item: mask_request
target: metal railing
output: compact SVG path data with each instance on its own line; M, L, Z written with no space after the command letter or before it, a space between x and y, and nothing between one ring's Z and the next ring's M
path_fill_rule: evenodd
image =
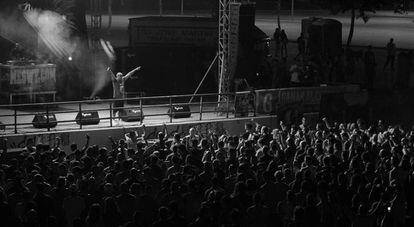
M2 134L34 132L39 132L50 131L55 127L49 123L63 124L67 124L67 128L61 127L60 131L75 129L82 129L87 124L83 121L86 117L81 113L90 112L99 112L103 113L104 117L87 117L91 121L100 121L96 125L102 125L101 120L109 120L109 124L102 124L106 127L118 127L113 124L113 121L121 118L120 112L118 117L114 116L114 109L124 113L126 110L139 110L141 115L139 120L139 124L143 124L146 118L168 116L168 118L157 119L163 123L174 123L174 114L170 112L174 106L189 106L190 114L199 114L198 118L191 117L190 121L199 121L204 120L205 115L209 113L217 113L217 115L225 118L236 117L235 99L240 98L253 97L250 91L242 92L223 94L229 97L224 105L225 109L217 109L219 93L189 95L154 96L148 97L143 97L116 99L90 100L63 102L38 103L5 105L0 105L0 121L5 129ZM43 115L43 121L44 127L40 128L35 128L32 121L27 122L28 116L34 116L38 114ZM256 116L255 107L250 105L247 116ZM132 105L128 104L123 107L115 107L114 103L120 101L124 103L136 102ZM77 114L76 117L70 116L66 116L54 117L63 114ZM143 110L150 109L152 113ZM189 103L190 97L194 101ZM73 128L74 123L79 125ZM59 107L65 107L61 111Z

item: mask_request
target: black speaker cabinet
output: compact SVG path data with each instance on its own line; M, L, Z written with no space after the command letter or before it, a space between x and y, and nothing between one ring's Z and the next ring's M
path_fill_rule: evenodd
M189 105L173 105L171 109L169 109L168 114L174 118L187 118L191 117L191 111Z
M53 128L57 126L57 122L55 114L49 114L49 118L48 119L48 115L44 113L40 113L35 115L33 120L32 121L33 126L36 128Z
M307 46L310 55L318 55L320 54L330 56L337 56L341 54L342 50L342 25L339 21L331 19L315 18L306 18L302 20L302 32L307 40Z
M128 122L139 121L143 120L144 116L140 109L138 108L134 109L127 109L121 112L121 117L122 121Z
M76 123L80 125L90 125L99 124L100 120L99 115L97 111L83 111L78 113L76 117Z
M5 131L6 127L1 121L0 124L0 130Z

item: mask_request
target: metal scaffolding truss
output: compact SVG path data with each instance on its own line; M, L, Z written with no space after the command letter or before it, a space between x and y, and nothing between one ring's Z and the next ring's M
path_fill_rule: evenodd
M90 17L91 21L90 46L92 51L98 51L100 47L99 44L99 37L100 31L102 27L102 18L103 4L103 0L90 0L91 15Z
M237 1L233 0L219 0L219 25L218 48L218 60L219 86L218 90L219 94L224 94L229 93L230 89L230 84L228 70L229 57L230 23L230 4ZM219 95L219 108L223 106L227 101L227 95Z
M98 67L97 60L97 55L98 55L101 48L100 41L100 34L102 26L103 0L90 0L90 25L89 38L90 36L89 44L89 48L92 58L92 63L94 75L95 79L97 76L97 72L96 68Z

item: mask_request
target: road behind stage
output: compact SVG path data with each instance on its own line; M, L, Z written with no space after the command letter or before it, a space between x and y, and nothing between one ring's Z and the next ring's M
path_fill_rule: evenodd
M369 12L370 20L366 23L361 19L355 20L355 28L352 45L361 46L371 45L374 47L379 47L384 48L391 37L395 39L397 48L410 49L414 48L414 42L412 42L412 35L414 31L413 12L406 14L396 14L391 11L378 11L374 14ZM301 19L311 17L322 17L335 19L340 21L343 26L342 34L344 44L347 40L350 26L350 18L348 14L343 14L333 15L326 11L297 11L294 16L286 15L287 11L280 16L281 26L286 32L289 39L295 42L301 31ZM102 34L103 38L110 41L116 47L128 46L129 39L128 30L128 26L129 18L148 16L160 16L155 14L143 14L119 14L113 15L111 28ZM271 38L277 25L277 15L276 11L257 11L255 24L261 29ZM185 11L185 15L190 16L207 16L210 14L189 11ZM103 15L102 20L103 27L108 25L108 15ZM85 18L90 21L89 15ZM168 16L179 16L170 14Z

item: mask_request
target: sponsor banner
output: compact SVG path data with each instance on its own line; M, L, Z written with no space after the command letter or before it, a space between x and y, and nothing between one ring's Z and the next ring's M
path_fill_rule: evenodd
M304 87L288 88L278 89L260 90L256 91L256 109L258 113L266 114L275 113L282 107L286 105L297 104L311 106L319 106L321 101L322 95L326 94L341 93L354 93L359 92L359 87L356 85L340 85L338 86L332 86L310 87Z
M12 69L10 75L10 85L30 85L34 83L34 78L38 75L40 70L37 68L33 68L35 69Z
M215 44L217 39L217 29L200 28L172 27L135 27L132 36L132 40L133 44L137 45L142 44L184 44L202 46L210 46Z
M276 113L279 95L279 90L273 90L275 89L271 90L260 90L256 91L256 105L257 113L263 113L265 114Z
M51 64L46 65L26 66L17 66L1 65L2 71L1 79L2 83L2 87L8 88L7 91L11 93L14 92L20 92L55 91L56 89L56 66Z

